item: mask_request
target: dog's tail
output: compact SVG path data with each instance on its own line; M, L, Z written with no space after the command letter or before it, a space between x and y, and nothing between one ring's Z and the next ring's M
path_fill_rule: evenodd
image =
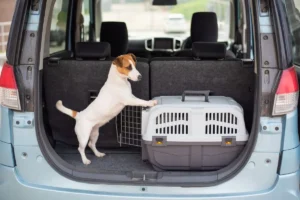
M64 106L61 100L59 100L58 102L57 100L56 107L57 109L63 113L70 116L71 117L75 119L76 119L77 113L77 111L75 111Z

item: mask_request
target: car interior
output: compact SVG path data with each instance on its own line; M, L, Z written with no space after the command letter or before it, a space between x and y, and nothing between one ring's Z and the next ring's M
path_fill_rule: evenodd
M82 7L86 0L79 0L76 16L67 18L66 24L73 24L64 31L65 39L61 49L50 44L46 42L42 73L43 79L43 119L46 132L53 149L62 160L77 169L95 173L107 172L116 173L123 173L131 171L157 171L150 163L141 159L141 137L142 133L141 120L141 113L143 108L128 106L114 119L99 129L100 134L97 144L98 150L107 154L102 158L96 158L90 149L86 148L87 157L93 162L86 167L82 162L78 149L78 141L74 130L75 120L57 110L55 105L58 100L62 100L64 105L77 111L85 109L95 98L106 80L112 62L117 56L128 53L133 53L137 58L137 69L143 77L141 81L131 83L133 93L136 97L147 100L162 96L181 96L185 90L209 90L211 96L224 96L233 98L243 107L246 130L251 133L252 120L254 106L255 74L252 52L249 11L245 9L244 1L228 1L230 12L227 39L220 38L220 18L224 15L210 9L202 10L190 13L191 18L185 37L178 37L178 34L162 34L140 37L134 37L130 34L132 29L126 21L103 21L105 14L96 4L90 4L89 9L95 11L83 20ZM214 171L222 169L235 160L242 151L244 146L231 153L227 162L209 163L198 171ZM114 15L118 15L118 9L114 9L123 4L116 0L108 12ZM224 155L216 153L212 150L205 155L219 159ZM56 9L60 11L65 9L68 14L68 3ZM55 41L54 35L48 34L48 41ZM168 7L164 5L154 5L158 9L164 9ZM48 22L48 31L52 26L51 17ZM60 0L56 0L52 8L54 10ZM187 1L178 1L176 5L185 4ZM136 18L134 10L130 12L132 18ZM50 48L58 48L56 52ZM131 3L126 0L124 4Z

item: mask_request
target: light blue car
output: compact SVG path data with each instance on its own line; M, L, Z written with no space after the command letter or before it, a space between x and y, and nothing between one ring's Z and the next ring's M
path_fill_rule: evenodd
M36 199L49 200L81 199L90 200L138 200L142 199L165 200L178 199L211 200L300 200L299 182L300 178L299 167L300 162L298 105L300 65L300 0L188 0L177 3L173 0L155 1L156 7L147 0L125 1L112 1L111 8L102 13L101 0L17 0L10 30L6 54L7 60L3 66L0 81L1 118L0 129L0 200ZM179 104L187 106L179 111L173 109L158 115L151 124L143 113L150 112L148 108L132 107L128 106L115 118L99 129L98 150L107 154L102 158L97 158L87 146L86 153L92 164L83 165L78 149L78 141L74 130L75 120L59 112L54 105L61 99L67 107L80 111L87 107L94 99L105 82L114 57L126 53L133 53L138 57L136 66L143 77L142 81L131 84L133 94L141 99L169 96L180 99ZM221 108L205 115L195 108L188 108L193 98L189 95L206 95L193 101L196 106L198 101L209 104L211 96L228 97L233 99L226 109L237 102L243 114L240 119L229 111L223 113ZM172 13L182 13L190 26L190 32L175 34L164 34L164 18ZM64 41L55 46L49 44L56 38L51 38L51 30L63 30ZM202 133L207 140L186 142L186 137L195 137ZM88 29L83 27L84 22L80 20L81 13L90 18ZM239 141L241 130L247 135L247 141ZM206 124L206 129L196 129L191 127ZM151 134L152 141L145 141L145 134ZM209 5L214 5L214 12L208 12ZM191 117L191 113L198 115L198 121ZM245 121L245 126L239 127L241 120Z

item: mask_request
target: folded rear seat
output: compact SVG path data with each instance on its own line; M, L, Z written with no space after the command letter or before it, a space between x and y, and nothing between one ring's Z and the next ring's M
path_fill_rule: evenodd
M254 92L254 67L243 67L243 61L235 59L225 59L226 53L226 48L224 44L220 43L207 43L197 42L193 44L193 57L154 58L150 63L150 72L151 78L150 82L151 94L151 98L164 95L168 96L173 95L181 95L186 90L213 90L213 95L233 97L244 109L246 125L249 131L252 121L252 115Z
M74 130L75 120L57 110L55 105L58 100L62 100L65 106L78 111L85 109L97 94L106 81L107 77L113 58L110 58L110 44L105 42L95 43L88 42L84 43L77 43L76 48L76 59L69 59L49 58L44 60L44 82L45 106L48 113L49 124L53 134L54 140L77 146L78 142ZM143 80L132 84L132 88L133 92L138 98L149 99L149 66L147 62L137 62L137 68L143 76ZM99 138L97 145L103 147L111 147L118 146L116 138L116 129L115 120L111 120L108 124L101 128Z

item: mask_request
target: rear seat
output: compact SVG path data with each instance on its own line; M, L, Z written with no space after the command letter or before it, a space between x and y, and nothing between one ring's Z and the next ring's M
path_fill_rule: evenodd
M193 57L154 58L150 63L150 72L151 78L150 82L151 94L151 98L163 95L181 95L186 90L212 90L214 95L230 96L243 106L248 130L251 128L254 91L254 67L244 67L242 60L232 59L224 59L226 54L226 48L224 44L220 43L205 43L197 42L193 44Z
M76 46L76 59L67 59L49 58L44 60L44 83L45 107L48 113L48 117L53 136L56 141L60 141L68 144L77 145L78 143L74 130L75 120L63 114L56 109L55 105L58 100L62 100L64 105L75 110L80 111L86 108L89 104L92 97L97 95L99 91L105 82L113 59L110 56L110 45L104 42L96 43L86 42L88 43L78 43ZM143 62L144 60L138 59L137 68L143 76L142 81L131 84L134 95L140 98L149 99L149 66L147 62ZM111 120L108 124L101 128L97 146L108 147L118 146L116 138L116 129L115 120Z

